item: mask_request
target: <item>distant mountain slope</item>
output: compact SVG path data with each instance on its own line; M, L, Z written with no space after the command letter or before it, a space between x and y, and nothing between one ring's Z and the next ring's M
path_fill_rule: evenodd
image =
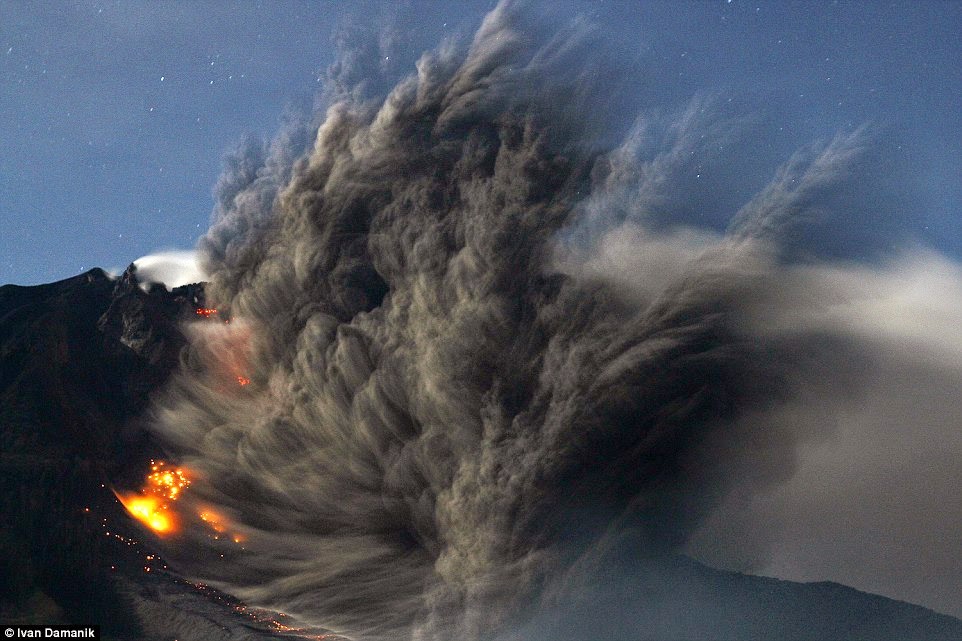
M627 576L610 573L606 584L565 600L575 603L554 621L538 621L536 626L543 634L536 638L567 641L590 639L672 641L706 640L710 641L762 640L779 641L945 641L962 639L962 621L922 607L863 592L833 582L800 583L712 569L684 556L643 560L639 571ZM605 567L624 567L618 558L608 558ZM636 555L630 567L639 568Z
M141 422L152 392L160 387L177 364L185 340L180 328L204 302L202 285L142 290L132 269L115 281L99 269L63 281L34 287L0 286L0 523L0 622L65 623L101 623L107 639L261 639L279 636L269 618L254 620L226 596L195 587L169 572L144 573L143 555L150 550L110 492L110 484L141 478L147 460L162 453ZM611 575L608 583L571 600L576 604L550 620L537 620L517 638L566 640L623 639L681 640L700 639L938 640L962 639L962 621L915 606L829 583L801 584L714 570L681 556L646 560L646 571L630 576ZM614 556L607 561L614 568L624 565Z

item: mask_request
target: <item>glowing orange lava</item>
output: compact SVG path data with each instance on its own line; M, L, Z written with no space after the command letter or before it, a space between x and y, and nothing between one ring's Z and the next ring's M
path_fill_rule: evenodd
M189 527L194 514L213 532L207 536L215 540L234 543L240 545L246 541L246 537L233 529L231 522L220 513L206 506L194 506L187 511L174 505L192 483L190 472L184 468L171 466L163 461L150 460L150 470L140 491L123 493L114 490L114 494L132 516L159 535L166 535L178 532L181 528L181 518L188 522L184 527Z
M140 493L125 493L113 492L131 515L159 534L167 534L176 530L177 526L176 516L171 506L191 483L186 471L181 468L169 468L164 461L151 461L151 471L146 478L146 482Z
M238 382L241 386L245 386L249 384L251 382L249 378L239 375L236 377Z
M151 472L147 477L147 490L153 493L171 500L176 500L180 492L190 485L190 481L184 470L180 468L168 469L163 461L151 461Z
M216 540L229 540L236 544L244 543L247 539L242 535L236 532L229 532L230 523L228 519L221 514L208 507L204 507L197 512L199 517L215 534L211 537Z
M225 528L222 523L223 519L220 515L208 509L199 512L199 518L203 521L212 529L216 532L221 533L225 532Z
M149 496L145 497L134 494L130 495L117 494L118 498L130 514L158 533L169 533L174 526L174 520L164 504L157 498Z
M218 315L218 310L215 308L199 308L195 310L195 314L202 317L207 318Z

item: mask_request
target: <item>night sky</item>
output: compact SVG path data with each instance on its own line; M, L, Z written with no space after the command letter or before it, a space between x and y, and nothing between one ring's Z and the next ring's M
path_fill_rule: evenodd
M351 66L362 68L374 94L412 72L419 55L446 38L469 38L494 2L439 3L193 2L3 2L0 13L0 283L35 284L62 279L97 266L117 272L139 257L166 250L191 250L209 227L215 187L228 154L255 139L269 140L290 121L325 107L339 50L354 51ZM944 270L947 295L937 297L940 273L926 273L917 280L927 296L956 300L962 254L962 38L962 2L715 2L544 3L545 21L581 19L603 35L600 72L611 75L612 100L610 132L625 133L638 113L667 116L702 103L742 132L721 154L684 164L692 175L674 178L691 190L681 199L691 210L673 212L672 221L722 231L737 209L769 183L777 167L805 146L859 130L875 153L869 198L858 197L838 236L825 235L811 253L866 263L901 247L929 247L948 259L918 261ZM833 580L960 615L954 542L923 538L920 550L887 540L860 547L863 533L843 522L838 531L793 529L789 538L766 542L759 532L785 514L809 509L806 528L834 509L835 487L825 488L817 506L805 506L825 474L811 464L772 503L771 516L761 507L740 533L772 552L768 561L743 560L723 550L702 556L715 565L798 580ZM895 367L870 383L878 414L865 415L864 425L891 427L892 463L870 468L900 471L901 451L914 450L920 470L941 444L929 434L943 433L958 441L955 379L934 376L918 399L908 377ZM864 501L863 524L892 512L911 526L925 521L907 509L920 494L889 492L891 477L880 473L873 490L892 503ZM873 467L872 432L855 431L849 449L835 445L812 458L844 470L862 453ZM931 433L903 429L929 407L955 411ZM902 580L901 573L938 547L946 556L929 555L936 587L921 572ZM880 572L858 555L887 549L897 561ZM938 479L950 478L957 460L948 457ZM925 328L948 341L942 325L933 323ZM701 541L702 551L711 545L721 524ZM904 398L911 411L881 401ZM937 496L958 496L948 482ZM881 309L897 322L904 310ZM921 516L952 512L937 505ZM959 374L956 361L938 365ZM837 539L850 547L828 548ZM953 440L943 453L962 447Z
M351 3L275 2L253 3L4 2L0 14L0 283L33 284L52 281L92 268L121 269L137 257L162 249L190 249L207 227L212 204L211 191L222 168L222 157L248 136L272 137L287 112L307 112L318 95L342 33L360 30L381 32L382 71L395 76L410 72L418 54L445 36L470 33L492 3ZM553 12L584 16L602 30L611 46L610 57L641 79L637 90L646 103L673 110L699 92L733 104L752 119L759 173L746 181L764 185L774 167L798 147L869 122L904 155L901 192L912 194L911 235L958 256L962 251L962 113L957 100L962 91L961 2L790 3L730 1L681 3L571 3Z

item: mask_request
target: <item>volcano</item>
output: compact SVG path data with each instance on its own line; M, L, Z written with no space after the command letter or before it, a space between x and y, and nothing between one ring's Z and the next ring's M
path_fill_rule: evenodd
M117 279L98 269L55 283L29 287L7 285L0 288L0 505L4 517L0 531L0 622L43 624L68 623L98 624L109 639L228 639L321 638L324 631L300 629L281 614L257 609L181 574L158 554L153 535L127 514L111 488L129 488L141 481L145 463L154 457L178 455L163 448L148 431L149 402L180 363L186 322L212 322L206 311L203 283L173 289L140 283L133 266ZM515 638L594 639L915 639L962 639L962 621L914 605L865 593L834 583L797 583L713 569L681 555L663 555L637 560L646 571L624 576L612 571L604 585L591 585L583 603L550 620L533 619ZM610 551L605 562L619 568L618 555L636 554L628 548Z
M118 279L98 269L52 284L29 287L0 286L0 470L0 508L4 516L0 532L0 620L4 623L58 624L97 621L106 639L194 639L273 638L280 623L272 613L259 613L206 586L188 582L171 571L151 547L151 535L142 531L110 490L114 487L131 487L141 481L145 464L163 451L146 430L143 418L151 397L177 365L185 339L180 327L203 307L204 285L188 285L168 291L163 285L141 286L133 265Z

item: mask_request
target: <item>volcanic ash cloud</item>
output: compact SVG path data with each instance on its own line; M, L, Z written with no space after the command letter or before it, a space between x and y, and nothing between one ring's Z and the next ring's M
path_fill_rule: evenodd
M847 267L795 259L779 230L821 205L819 197L857 165L862 138L856 135L801 153L738 216L730 235L673 225L665 210L684 197L681 174L711 128L690 109L660 125L641 119L616 148L601 149L606 76L597 72L596 41L579 25L542 39L512 4L492 11L468 46L447 45L420 58L416 70L380 101L351 91L336 95L317 126L290 134L268 149L250 145L221 182L217 216L201 247L210 281L208 297L231 323L197 323L183 370L156 409L157 428L196 476L187 500L210 506L243 535L244 546L220 559L221 547L198 529L190 545L173 546L181 568L246 600L359 639L469 639L510 627L588 580L607 548L628 541L638 555L677 550L732 486L764 488L790 475L796 442L832 423L790 419L795 409L857 393L859 378L880 346L858 330L857 300L874 296ZM840 301L850 305L840 317L830 315ZM886 269L915 270L911 260Z

